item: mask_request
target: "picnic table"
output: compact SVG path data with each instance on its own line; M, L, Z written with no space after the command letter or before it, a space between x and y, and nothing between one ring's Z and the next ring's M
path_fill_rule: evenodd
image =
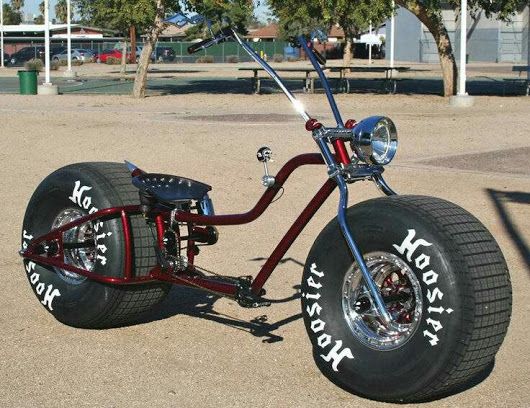
M410 70L410 67L404 66L396 66L392 67L388 66L378 66L359 65L355 66L336 66L327 68L331 72L339 72L339 83L344 93L350 93L350 84L349 80L354 78L348 78L346 73L385 73L384 83L383 81L385 91L389 93L395 93L397 88L397 82L399 79L395 77L394 72L405 72Z
M350 83L347 74L352 72L359 73L384 73L384 87L387 92L395 94L398 80L394 75L395 72L404 72L410 70L410 67L401 66L397 67L383 66L373 66L363 65L361 66L337 66L323 67L323 70L332 73L339 72L339 89L346 93L350 93ZM302 73L303 88L305 92L314 93L315 87L315 79L317 79L316 70L312 67L279 67L274 69L278 72ZM261 81L269 76L261 76L260 73L264 72L264 69L260 67L241 67L238 71L253 71L252 79L252 91L259 94L261 91Z
M304 75L302 78L304 91L312 93L314 92L314 83L315 77L311 76L311 73L315 72L314 68L305 68L287 67L283 68L279 67L280 68L275 68L275 71L280 72L303 73ZM268 79L268 77L262 77L258 74L266 70L260 67L244 67L239 69L239 71L253 71L252 86L253 92L259 94L261 91L261 79Z

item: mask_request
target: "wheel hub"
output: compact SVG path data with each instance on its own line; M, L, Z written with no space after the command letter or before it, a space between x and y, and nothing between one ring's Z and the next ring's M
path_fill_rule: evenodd
M419 325L422 313L422 296L421 287L417 277L406 263L394 254L383 252L374 252L364 255L365 262L380 292L386 307L393 320L390 324L385 324L372 301L370 293L364 284L360 269L355 265L346 274L343 281L342 300L343 315L353 335L363 344L375 350L388 351L401 347L411 338Z
M90 271L94 270L97 253L96 251L95 232L92 222L88 222L70 229L63 233L63 244L70 247L71 249L64 248L64 262L72 265L78 268ZM57 215L52 225L52 229L58 228L86 215L83 211L79 209L70 208L64 210ZM68 283L76 285L84 282L87 278L84 276L58 268L54 268L60 278Z

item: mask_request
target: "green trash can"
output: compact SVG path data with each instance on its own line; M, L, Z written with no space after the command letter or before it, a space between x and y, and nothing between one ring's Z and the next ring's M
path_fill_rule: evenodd
M19 70L18 72L20 93L22 95L37 95L37 79L38 71L34 70Z

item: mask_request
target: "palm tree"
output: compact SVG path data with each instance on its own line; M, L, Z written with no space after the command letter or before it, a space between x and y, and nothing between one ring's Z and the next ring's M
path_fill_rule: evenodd
M58 0L55 6L55 14L58 22L66 23L67 17L67 1L65 0Z

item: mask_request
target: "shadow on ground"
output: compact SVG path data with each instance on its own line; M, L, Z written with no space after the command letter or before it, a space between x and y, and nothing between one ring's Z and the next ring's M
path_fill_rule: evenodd
M530 271L530 250L527 243L523 237L522 233L515 223L510 215L506 205L510 203L515 203L529 205L530 203L530 193L515 191L502 191L491 189L486 190L492 201L502 221L504 228L514 243L527 267L527 271Z
M262 342L267 343L275 343L283 340L283 337L273 333L278 329L283 326L302 318L302 314L300 313L290 316L276 322L270 323L265 314L259 315L250 321L246 321L226 314L221 313L215 310L215 304L221 297L221 296L198 289L187 287L174 285L170 291L167 297L159 307L149 312L140 319L136 324L141 324L169 318L178 315L185 315L202 319L218 323L235 329L247 332L256 337L263 338ZM293 286L293 294L287 297L279 299L268 299L272 305L289 302L300 299L300 284ZM279 263L293 262L300 266L304 264L292 258L285 258ZM268 258L256 258L251 261L265 260Z

